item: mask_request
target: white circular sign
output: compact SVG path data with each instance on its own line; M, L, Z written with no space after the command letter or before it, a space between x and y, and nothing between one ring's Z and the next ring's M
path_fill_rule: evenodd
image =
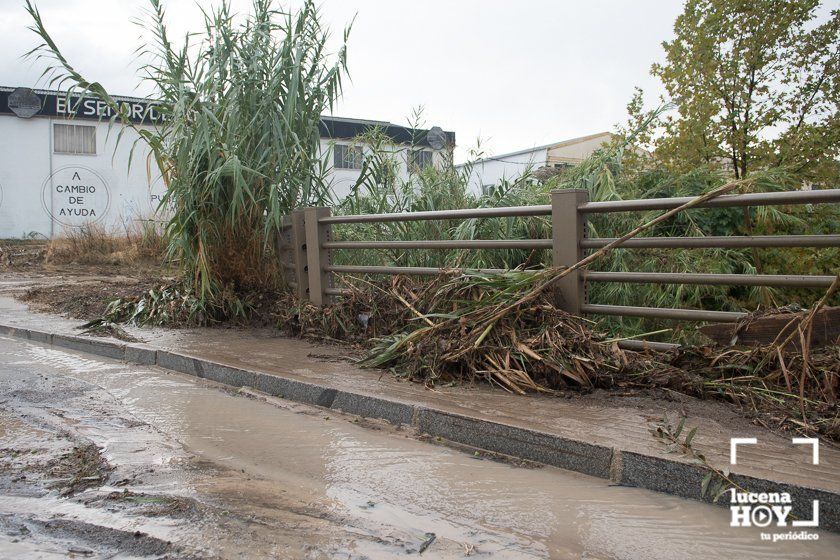
M67 166L57 170L45 180L42 189L42 202L45 209L55 221L65 226L78 227L101 220L108 211L110 204L110 193L107 185L103 178L91 169L80 166Z

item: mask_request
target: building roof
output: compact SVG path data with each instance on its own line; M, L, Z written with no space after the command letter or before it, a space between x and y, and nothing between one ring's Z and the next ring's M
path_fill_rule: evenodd
M378 121L362 119L354 119L330 116L322 116L320 129L322 137L334 139L352 139L374 128L380 128L386 136L392 139L398 144L411 144L421 146L429 146L426 139L429 129L416 129L393 124L386 121ZM454 146L455 142L455 133L450 131L443 131L447 144Z
M611 132L600 132L593 134L583 136L525 149L476 160L470 163L477 164L494 161L502 161L506 163L527 165L527 162L505 161L506 158L513 157L533 152L564 147L591 140L604 136L612 136ZM466 164L459 164L455 167L460 167Z
M425 129L416 129L393 124L386 121L328 116L322 116L320 130L322 138L350 140L374 128L381 128L386 135L398 144L413 144L419 146L429 146L426 138L429 131ZM89 107L79 104L72 116L58 111L58 100L64 98L67 92L56 90L21 88L0 86L0 115L8 115L15 114L9 103L9 96L16 90L26 90L39 98L41 107L33 116L61 117L90 120L101 120L110 118L110 114L98 111L95 106ZM156 104L154 99L113 95L113 99L121 104L126 103L139 109L130 113L133 123L153 125L157 120L153 109ZM443 131L449 145L455 145L455 133L451 131ZM90 100L95 102L97 98L91 97Z

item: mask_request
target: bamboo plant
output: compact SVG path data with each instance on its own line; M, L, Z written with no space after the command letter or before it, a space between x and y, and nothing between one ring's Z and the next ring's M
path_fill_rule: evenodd
M196 309L210 317L222 319L244 314L247 303L245 293L276 289L280 278L274 252L282 217L298 206L323 204L328 197L325 161L321 158L319 128L321 115L331 110L340 93L346 70L347 27L336 53L327 52L329 33L321 24L318 8L308 0L295 12L275 8L273 0L253 0L249 14L233 15L228 0L220 0L213 9L203 12L203 30L186 36L182 44L176 47L168 31L163 3L153 0L141 21L143 46L138 50L141 79L151 84L162 121L154 130L133 125L120 111L120 106L101 84L83 77L62 54L33 1L25 2L41 44L27 56L47 63L43 77L51 87L67 88L68 102L78 102L82 95L93 95L109 105L123 125L118 142L127 130L135 130L137 141L147 144L168 188L160 204L170 212L166 230L169 256L179 264L188 290L198 302Z

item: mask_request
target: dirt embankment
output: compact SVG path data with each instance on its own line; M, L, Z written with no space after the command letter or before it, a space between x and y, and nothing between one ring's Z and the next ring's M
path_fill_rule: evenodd
M100 232L86 231L67 238L52 240L0 240L0 276L17 282L12 294L36 311L57 314L86 321L101 317L112 300L138 297L153 287L172 280L174 272L161 264L162 248L148 239L143 243L132 237L113 237Z
M25 302L35 311L52 313L87 321L101 317L113 300L137 297L167 280L161 273L155 274L151 273L135 276L120 274L112 276L102 275L102 269L93 269L94 274L90 276L73 273L49 285L32 287L23 292L16 294L17 298Z
M69 231L65 236L53 239L0 239L0 275L24 280L38 278L27 292L15 295L37 310L61 314L74 318L88 320L101 316L111 300L137 296L152 287L166 281L171 274L164 265L165 244L160 232L160 225L152 220L127 224L121 232L111 232L93 224Z

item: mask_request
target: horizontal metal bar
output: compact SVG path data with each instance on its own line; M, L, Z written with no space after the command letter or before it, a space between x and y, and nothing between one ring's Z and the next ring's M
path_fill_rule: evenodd
M319 219L319 223L328 224L398 222L432 220L465 219L478 218L542 216L551 214L551 205L535 205L531 206L500 207L400 213L329 216ZM840 202L840 188L831 190L795 191L722 196L696 206L696 208L709 208L801 204L816 204ZM695 197L677 197L672 198L588 202L579 206L578 210L583 213L601 213L672 209L691 201Z
M330 216L319 219L319 223L326 224L360 223L397 222L414 221L507 217L523 217L551 215L551 205L534 205L532 206L523 206L450 210L379 214L347 215Z
M833 234L829 235L781 235L759 236L728 236L686 237L664 237L636 238L628 240L621 245L622 248L740 248L763 247L840 247L840 235ZM590 238L581 241L581 247L585 249L593 249L603 247L616 240L613 238Z
M328 295L345 295L351 293L351 290L338 288L326 288L324 292Z
M762 193L754 193L739 195L727 195L716 198L696 206L696 208L709 208L755 206L799 204L818 204L840 202L840 188L830 190L797 191ZM673 209L691 201L695 197L626 200L593 202L588 202L578 206L578 211L584 213L603 213Z
M586 304L581 306L582 313L602 315L629 316L652 318L694 321L735 322L746 316L746 313L734 312L711 311L690 309L657 308L609 305Z
M677 273L635 272L608 272L586 271L584 275L585 280L595 282L615 282L638 283L669 284L731 285L750 286L780 286L821 288L830 286L834 280L835 276L779 275L721 274Z
M638 351L650 350L661 351L665 351L674 350L681 347L679 344L660 342L641 340L624 340L618 342L619 347L623 349Z
M359 274L413 275L435 275L455 273L469 272L493 274L500 274L508 271L501 269L451 269L427 267L407 267L385 266L353 266L333 265L325 268L326 271L338 273Z
M326 249L552 249L552 239L529 239L527 240L443 240L391 241L335 241L323 243L322 247Z

